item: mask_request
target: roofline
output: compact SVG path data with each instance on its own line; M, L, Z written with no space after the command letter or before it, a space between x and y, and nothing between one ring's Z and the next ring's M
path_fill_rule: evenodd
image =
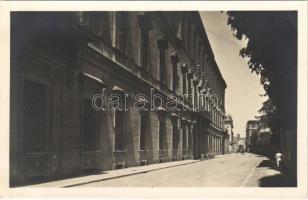
M221 79L223 83L225 90L227 87L227 85L225 80L222 75L220 70L215 59L214 52L213 54L212 48L210 44L209 40L207 36L206 30L200 15L199 11L192 11L194 16L194 18L195 16L197 21L196 25L198 26L196 26L199 30L206 44L210 50L210 57L213 59L215 68L218 73L218 75ZM199 27L198 25L199 23Z

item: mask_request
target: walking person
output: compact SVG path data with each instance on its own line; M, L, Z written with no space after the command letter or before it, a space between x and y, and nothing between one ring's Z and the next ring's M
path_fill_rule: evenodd
M279 152L281 151L278 151L275 156L276 160L277 167L280 168L280 164L282 160L282 153Z

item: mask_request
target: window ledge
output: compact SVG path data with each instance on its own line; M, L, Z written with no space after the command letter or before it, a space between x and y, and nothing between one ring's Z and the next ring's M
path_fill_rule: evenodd
M149 152L149 150L147 149L145 150L138 150L138 152Z
M123 153L127 152L127 150L114 150L113 153Z

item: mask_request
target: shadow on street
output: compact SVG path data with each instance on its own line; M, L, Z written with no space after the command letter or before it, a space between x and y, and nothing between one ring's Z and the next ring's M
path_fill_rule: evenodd
M263 160L256 168L267 167L271 169L278 170L280 171L280 174L276 174L271 176L267 176L259 179L259 186L262 187L295 187L297 186L296 175L288 174L286 170L285 170L283 166L279 169L278 168L273 160Z

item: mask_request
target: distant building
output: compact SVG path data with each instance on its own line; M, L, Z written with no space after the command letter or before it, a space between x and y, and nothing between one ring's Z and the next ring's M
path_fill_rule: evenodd
M239 153L239 152L247 150L246 149L246 138L244 137L240 137L240 134L236 134L238 135L232 139L233 141L233 152L235 153Z
M227 148L228 146L228 149L225 150L225 153L229 153L234 152L233 145L233 120L231 115L230 114L226 116L224 121L224 125L227 137L226 137L225 141L225 145L223 145Z
M246 145L247 149L245 149L249 152L256 152L257 150L257 145L260 126L260 121L258 120L248 120L246 126Z

